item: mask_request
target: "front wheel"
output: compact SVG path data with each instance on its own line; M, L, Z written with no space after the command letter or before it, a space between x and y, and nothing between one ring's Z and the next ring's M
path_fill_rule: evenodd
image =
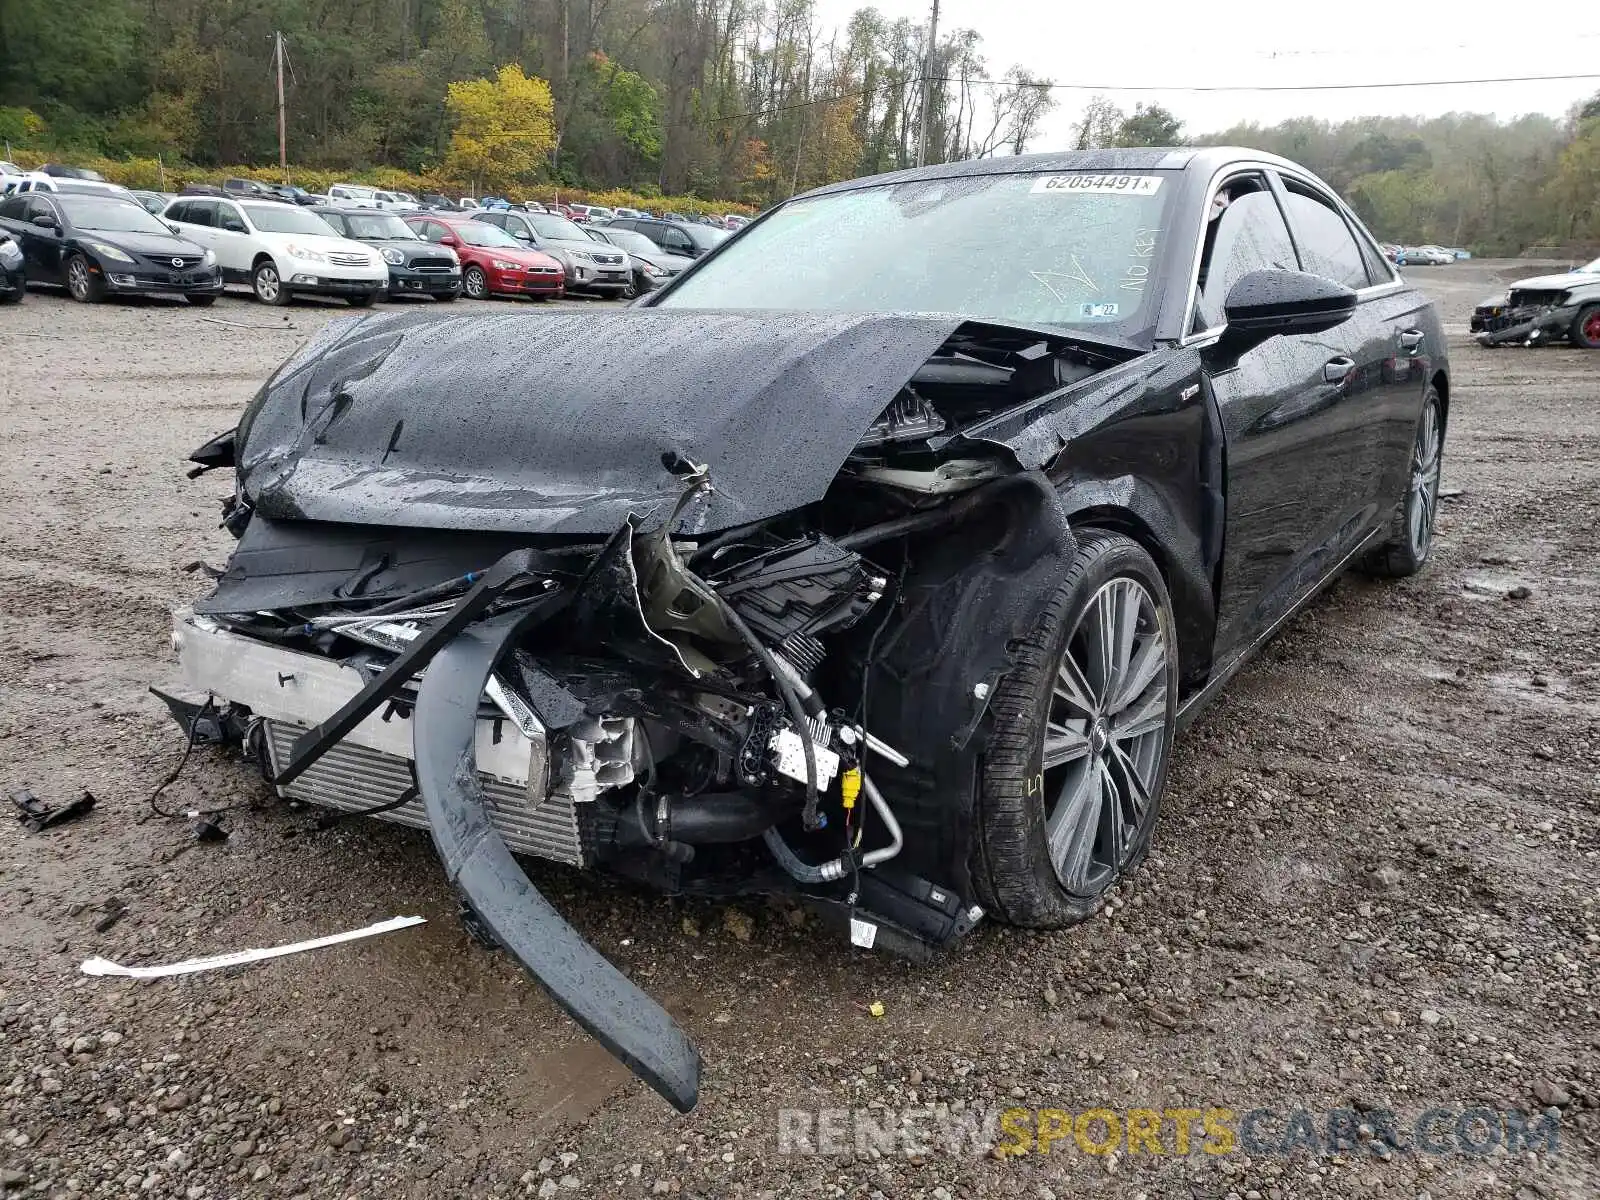
M270 259L257 264L252 276L252 285L255 296L262 303L274 306L285 306L290 302L291 296L289 290L282 280L274 263Z
M458 297L458 293L454 292L439 293L436 298L438 301L447 303L455 301Z
M1018 649L1015 666L997 688L992 706L995 723L982 773L972 867L980 902L1000 919L1022 926L1053 928L1077 922L1097 911L1107 891L1136 868L1146 852L1163 794L1176 722L1178 671L1174 621L1167 589L1153 560L1138 543L1119 534L1085 530L1065 578Z
M363 308L372 306L376 299L376 293L368 293L359 295L352 295L345 297L347 303L352 307Z
M1569 338L1575 346L1588 349L1600 349L1600 304L1591 304L1580 310L1569 329Z
M215 295L187 295L185 298L189 305L200 307L209 307L213 305L216 299Z
M105 288L104 281L92 270L88 261L82 254L72 256L67 265L66 278L68 291L74 300L83 303L95 303L103 299Z
M482 269L476 266L472 266L465 271L463 277L463 283L465 294L469 297L475 299L484 299L488 297L488 285L486 276Z
M1368 553L1361 565L1366 574L1387 578L1403 578L1419 573L1426 561L1434 538L1441 474L1443 427L1442 409L1437 392L1430 386L1426 394L1416 433L1405 495L1398 504L1389 540Z

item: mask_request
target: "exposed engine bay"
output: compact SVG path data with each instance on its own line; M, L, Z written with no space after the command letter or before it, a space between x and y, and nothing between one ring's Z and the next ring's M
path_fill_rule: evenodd
M681 1110L695 1104L700 1061L680 1029L548 907L512 854L616 872L677 893L789 892L813 903L856 943L923 957L951 944L982 918L965 875L966 839L990 693L1074 546L1054 483L981 430L1138 356L1122 345L950 320L808 316L804 332L777 339L797 352L749 357L744 384L688 405L683 378L616 402L630 350L597 376L592 394L539 406L511 390L516 362L452 410L456 377L430 359L446 323L380 317L318 340L278 371L236 429L195 453L196 469L237 468L223 523L241 540L212 594L176 616L174 638L189 698L168 698L193 740L201 722L244 750L283 797L428 827L478 930L517 958L582 1025ZM684 338L772 340L772 321L702 315ZM587 409L625 430L588 463L569 460ZM698 315L660 312L622 321L631 340L677 331ZM456 426L491 412L500 429L472 429L476 450L450 462ZM559 317L517 328L557 339Z

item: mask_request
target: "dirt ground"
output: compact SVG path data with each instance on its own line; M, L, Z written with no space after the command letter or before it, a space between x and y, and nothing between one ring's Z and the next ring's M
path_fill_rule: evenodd
M1529 267L1478 262L1416 272L1456 334L1440 535L1427 573L1397 585L1346 578L1295 621L1180 743L1154 853L1104 915L1071 931L1036 935L985 924L945 961L922 968L850 948L783 907L684 903L542 863L532 877L597 945L680 1017L706 1057L701 1104L681 1118L588 1041L508 960L468 941L426 834L363 820L314 836L239 765L199 751L166 800L186 806L263 803L226 815L227 842L197 845L183 824L147 818L146 798L180 753L180 735L145 686L172 679L167 610L206 589L186 564L224 561L231 540L216 525L227 478L184 479L185 453L232 422L261 380L337 306L78 304L40 293L0 316L0 783L60 804L89 789L100 803L85 820L36 835L0 818L0 1190L6 1194L218 1197L694 1196L1007 1197L1595 1197L1600 1186L1600 356L1567 349L1482 351L1462 337L1473 299ZM1403 1126L1430 1107L1556 1110L1557 1147L1434 1154L1359 1141L1343 1153L1178 1151L1172 1126L1154 1152L1085 1153L1070 1136L1045 1153L996 1157L981 1146L829 1137L830 1120L913 1122L932 1105L938 1124L1004 1108L1270 1110L1393 1109ZM387 937L228 972L144 983L80 975L90 955L136 964L288 942L416 912L429 923Z

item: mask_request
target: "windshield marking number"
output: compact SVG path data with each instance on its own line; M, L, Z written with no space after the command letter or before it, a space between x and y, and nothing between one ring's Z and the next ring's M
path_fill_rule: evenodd
M1105 194L1139 196L1153 195L1160 189L1161 177L1153 176L1073 173L1066 175L1045 176L1036 180L1030 190L1033 194L1048 193L1071 194Z

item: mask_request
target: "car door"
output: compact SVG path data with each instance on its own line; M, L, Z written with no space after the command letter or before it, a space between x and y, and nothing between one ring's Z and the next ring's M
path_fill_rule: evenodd
M254 261L259 247L239 206L228 200L210 200L214 222L211 245L216 253L220 265L234 277L248 277L254 268Z
M1323 530L1335 554L1349 549L1379 521L1381 508L1391 504L1398 492L1384 444L1392 435L1386 413L1394 404L1393 361L1400 345L1352 228L1337 201L1310 181L1278 173L1282 202L1303 270L1343 284L1358 293L1357 311L1345 322L1319 337L1342 352L1325 366L1325 379L1342 384L1328 399L1330 419L1319 452L1343 485ZM1409 430L1404 441L1408 451L1411 442Z
M668 252L691 258L697 258L701 252L686 232L668 224L657 227L658 237L652 238Z
M189 199L176 202L168 208L164 219L177 227L178 234L205 248L215 249L216 218L214 201L199 199Z
M25 269L28 279L53 283L64 282L65 244L65 221L45 192L37 191L30 194L25 202L24 247ZM39 226L34 219L39 217L47 217L56 223L50 227Z
M1213 343L1206 352L1207 373L1224 435L1226 468L1224 537L1214 658L1221 663L1268 629L1333 566L1329 547L1347 536L1337 530L1346 490L1339 464L1326 457L1325 446L1343 418L1338 404L1347 376L1340 361L1349 356L1344 342L1325 334L1279 335L1242 353L1228 352L1225 341ZM1298 269L1299 260L1275 190L1263 173L1247 172L1223 181L1209 206L1192 327L1202 339L1218 336L1225 324L1224 302L1231 286L1251 270Z

